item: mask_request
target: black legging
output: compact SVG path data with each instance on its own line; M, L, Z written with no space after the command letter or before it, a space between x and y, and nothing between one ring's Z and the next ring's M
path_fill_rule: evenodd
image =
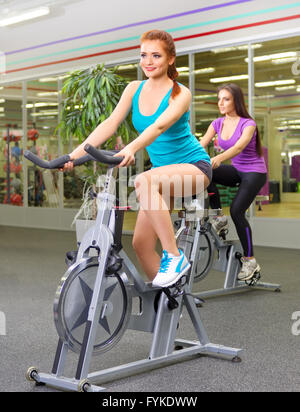
M211 183L207 189L209 193L213 193L215 194L210 196L210 206L214 209L221 208L220 196L216 184L220 184L226 186L234 187L238 186L239 188L234 199L233 200L230 209L230 213L235 226L244 251L244 256L250 257L254 255L253 249L252 234L251 228L245 216L245 213L266 181L267 173L247 172L241 172L231 165L220 165L219 167L213 170L213 178Z

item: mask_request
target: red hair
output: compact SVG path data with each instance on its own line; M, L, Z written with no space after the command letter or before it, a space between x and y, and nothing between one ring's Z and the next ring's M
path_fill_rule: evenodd
M165 50L169 57L176 57L176 51L174 42L172 36L168 33L162 30L151 30L144 33L141 37L141 43L147 40L159 40L163 42ZM175 64L175 59L173 64L169 65L167 74L170 79L173 80L174 84L173 89L171 95L172 98L176 97L180 92L181 90L179 85L175 79L179 76Z

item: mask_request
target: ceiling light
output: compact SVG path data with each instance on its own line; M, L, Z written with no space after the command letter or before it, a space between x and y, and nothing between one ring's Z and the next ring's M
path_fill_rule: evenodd
M269 95L266 95L256 96L253 98L260 100L266 99L268 98L272 98L276 96L272 94Z
M206 67L208 68L197 69L193 71L193 74L197 74L195 75L202 74L211 73L215 71L215 68L211 67ZM180 76L189 76L189 68L187 67L182 67L177 69L177 72L178 70Z
M54 106L58 106L58 103L54 102L38 102L33 105L36 107L41 107Z
M58 106L58 103L52 102L38 102L36 103L30 103L26 104L25 108L30 109L36 107L43 107L54 106Z
M248 79L249 76L247 75L234 75L232 76L231 76L215 78L210 79L210 82L213 83L220 83L224 82L240 80L244 80Z
M259 62L277 59L282 59L286 58L297 57L297 52L281 52L283 53L278 53L267 55L253 57L253 61L255 62ZM246 58L245 61L248 62L248 58Z
M245 45L237 46L237 49L240 50L248 50L248 44ZM251 49L255 49L260 48L264 45L261 44L252 44L251 47Z
M68 74L65 75L63 75L55 77L47 77L38 79L38 81L43 83L48 82L57 82L58 80L62 80L71 76Z
M121 65L117 67L117 70L120 71L128 70L137 69L138 65L136 64L129 64L127 65Z
M211 93L213 94L207 94L194 96L194 99L202 99L209 98L213 98L217 97L217 94L215 93Z
M291 63L297 61L297 57L290 57L286 58L272 59L271 62L272 64L277 65L282 64L286 64Z
M58 94L58 92L56 91L52 91L54 92L41 92L37 93L37 96L42 97L53 96L57 96Z
M47 15L51 12L50 11L49 7L39 7L41 8L34 9L14 16L5 18L1 20L0 21L0 27L4 27L10 25L16 24L25 21L37 18L43 16Z
M56 110L47 110L43 111L35 113L31 113L31 116L36 117L51 115L54 116L54 115L58 115L58 111Z
M289 79L285 80L280 80L265 82L261 82L255 83L255 87L267 87L276 86L287 85L296 83L297 82L293 79Z
M289 86L285 86L279 87L275 87L275 90L279 91L283 91L293 89L297 88L296 87L295 85L291 86L293 85Z
M189 71L189 67L180 67L176 68L177 72L181 73L184 72L188 72Z
M215 72L215 68L213 67L206 67L208 68L197 69L193 72L196 74L203 74L208 73Z
M248 48L248 43L247 45L235 46L222 48L212 49L211 51L216 54L221 53L234 51L239 50L247 50ZM251 47L253 49L261 48L262 46L262 44L252 44Z
M281 123L282 125L291 124L299 124L300 122L300 120L289 120L285 121L282 121Z
M5 101L5 99L0 98L0 103L4 103Z

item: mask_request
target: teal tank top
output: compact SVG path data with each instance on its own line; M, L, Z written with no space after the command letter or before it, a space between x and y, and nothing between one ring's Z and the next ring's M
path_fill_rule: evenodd
M210 158L195 136L191 132L189 122L189 112L185 112L179 120L163 133L154 140L146 149L149 155L153 168L172 164L189 163L195 163L201 160L210 163ZM147 116L142 115L139 110L139 97L145 81L142 81L133 97L132 117L133 125L140 135L147 127L155 122L158 117L167 109L169 100L171 95L172 89L165 95L156 111L153 115Z

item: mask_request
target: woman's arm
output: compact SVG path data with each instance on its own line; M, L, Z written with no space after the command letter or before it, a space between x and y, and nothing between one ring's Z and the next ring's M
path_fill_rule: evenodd
M189 90L185 87L181 87L181 91L179 95L176 96L176 98L171 100L167 109L159 116L155 122L148 127L134 140L125 147L122 151L118 153L118 156L123 156L124 158L119 167L128 166L134 162L134 156L136 152L150 145L157 137L163 133L168 129L181 118L183 114L189 110L191 99L191 94Z
M243 133L234 146L220 154L212 158L211 160L213 168L215 168L219 167L221 163L234 157L240 153L241 153L250 142L257 127L253 126L247 126L243 131Z
M98 126L96 128L87 138L84 142L75 149L70 155L71 160L74 160L80 157L85 155L84 147L87 143L91 145L96 147L102 144L110 138L117 130L119 126L126 117L131 109L133 96L139 85L141 81L133 81L126 87L116 107L110 116Z
M212 124L213 123L211 123L207 130L207 131L203 137L201 138L200 142L203 148L206 148L216 134L216 132Z

